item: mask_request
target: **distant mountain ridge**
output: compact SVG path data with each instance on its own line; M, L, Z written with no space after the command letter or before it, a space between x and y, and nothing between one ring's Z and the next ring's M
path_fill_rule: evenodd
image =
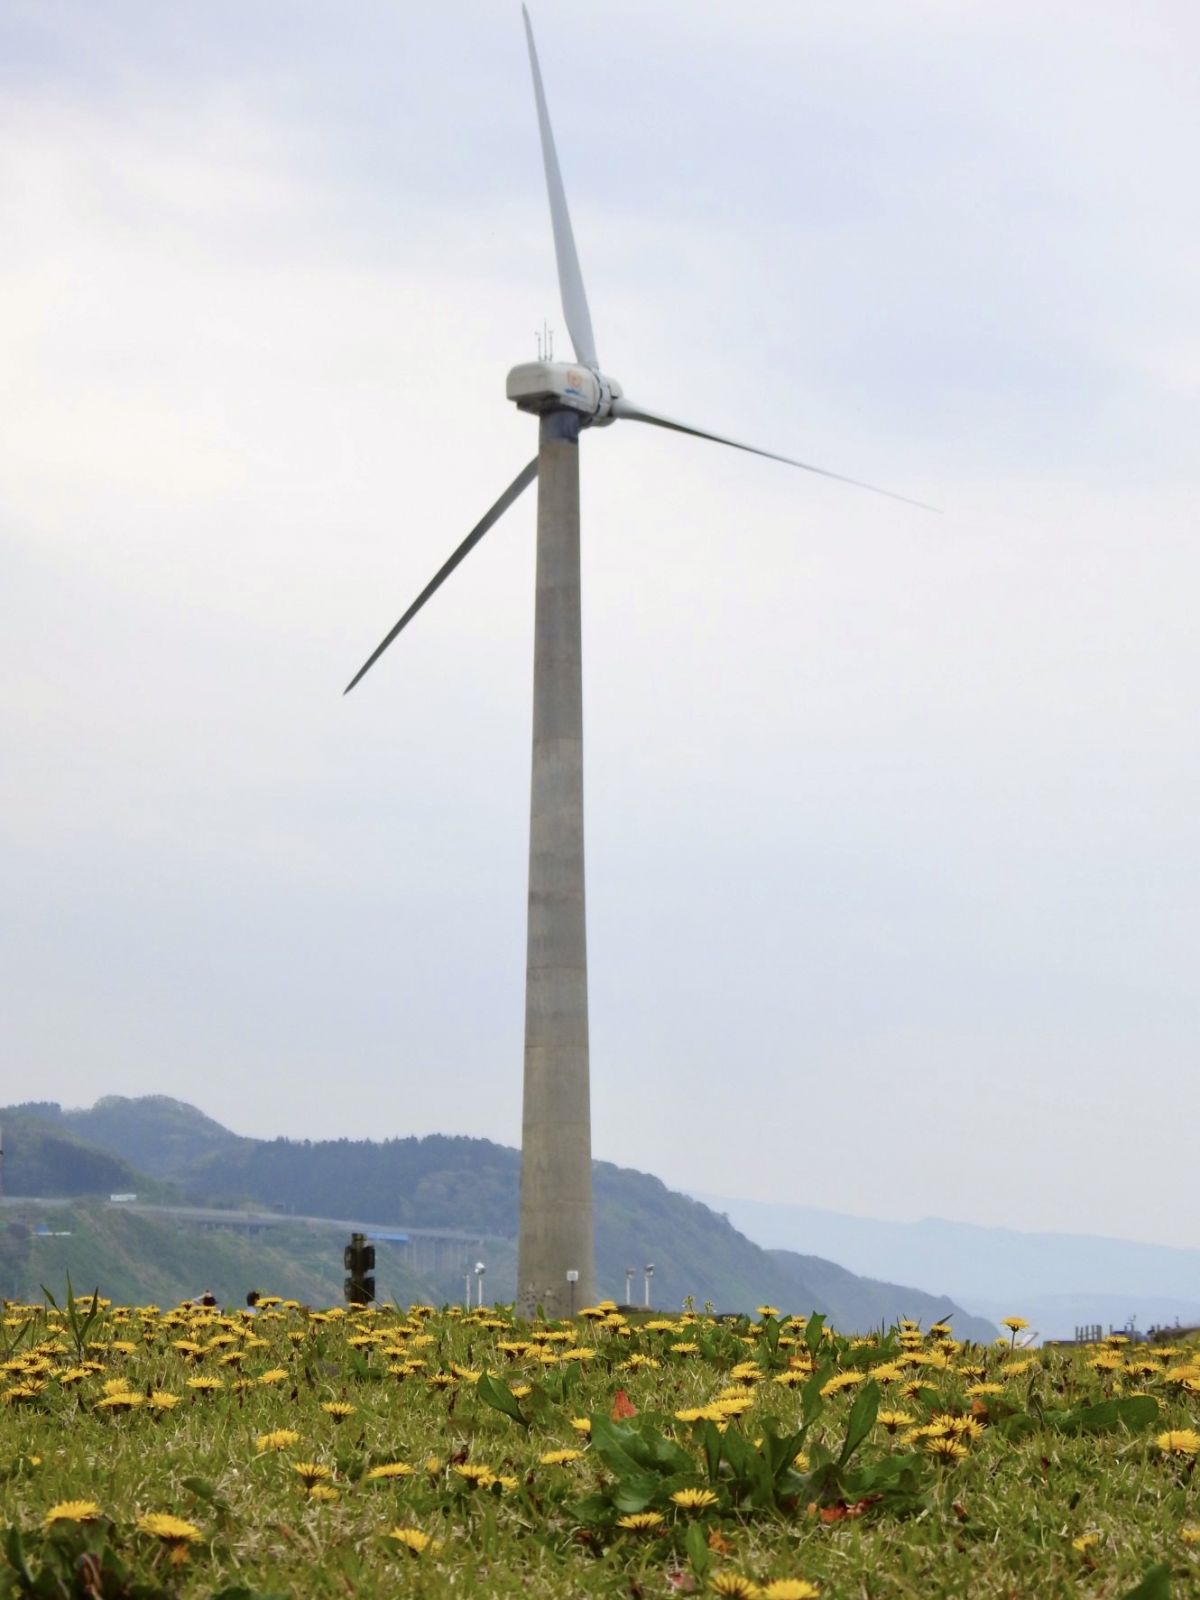
M122 1164L123 1188L138 1188L134 1166L156 1175L151 1181L197 1203L289 1211L317 1216L370 1218L415 1228L451 1228L516 1239L520 1152L485 1140L445 1136L352 1141L255 1140L238 1136L185 1103L161 1095L128 1100L108 1095L86 1110L65 1110L50 1102L0 1113L81 1145L83 1139ZM844 1331L866 1330L905 1315L926 1322L949 1316L961 1337L988 1340L997 1334L990 1322L969 1316L946 1297L859 1277L828 1261L762 1250L701 1202L673 1191L650 1175L598 1161L593 1166L598 1281L609 1296L623 1298L626 1268L654 1260L655 1303L677 1307L686 1295L722 1310L748 1310L761 1303L823 1312ZM515 1268L510 1258L489 1272L488 1288L500 1300L515 1296Z
M909 1223L857 1217L808 1206L749 1201L699 1193L702 1200L767 1250L816 1248L834 1256L854 1273L872 1275L884 1270L904 1279L937 1284L972 1311L994 1318L1015 1314L1026 1316L1044 1337L1070 1337L1078 1324L1126 1325L1132 1317L1143 1330L1154 1323L1200 1324L1200 1250L1139 1243L1100 1236L1023 1232L929 1218Z

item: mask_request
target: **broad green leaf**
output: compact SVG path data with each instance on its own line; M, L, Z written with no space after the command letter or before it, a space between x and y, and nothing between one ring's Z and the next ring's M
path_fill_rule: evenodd
M723 1437L711 1421L704 1422L703 1441L709 1479L714 1485L718 1480L720 1464L723 1451Z
M202 1500L208 1502L213 1502L217 1500L218 1496L215 1486L209 1481L197 1476L193 1476L182 1479L182 1486Z
M643 1474L643 1464L629 1451L632 1431L626 1425L614 1423L600 1412L592 1415L592 1425L590 1437L592 1450L609 1470L622 1480L641 1478Z
M622 1515L646 1509L660 1494L663 1487L662 1480L654 1476L634 1474L620 1480L613 1493L613 1503Z
M1134 1432L1151 1426L1159 1419L1159 1405L1152 1396L1138 1395L1109 1400L1070 1412L1053 1424L1059 1431L1070 1433L1096 1433L1113 1431L1123 1426Z
M808 1380L802 1389L801 1410L802 1421L806 1428L812 1423L824 1408L824 1398L821 1394L821 1389L833 1374L834 1369L831 1363L820 1366Z
M688 1526L685 1538L685 1549L693 1569L698 1576L703 1580L714 1563L715 1555L708 1545L705 1525L701 1522L693 1522Z
M32 1578L25 1559L23 1543L19 1529L14 1523L6 1530L5 1549L9 1563L19 1576L23 1585L32 1585Z
M589 1496L571 1506L570 1513L575 1520L586 1525L603 1525L611 1523L615 1518L616 1510L612 1500L608 1495L598 1493Z
M1120 1600L1170 1600L1170 1567L1166 1564L1158 1564L1148 1570L1142 1579L1133 1589L1127 1591Z
M528 1428L529 1424L516 1398L512 1393L507 1384L484 1371L475 1387L476 1393L484 1403L506 1415L523 1427Z
M861 1388L853 1404L848 1421L846 1436L838 1460L839 1465L845 1465L858 1447L870 1432L874 1425L880 1402L880 1387L875 1381L869 1380Z

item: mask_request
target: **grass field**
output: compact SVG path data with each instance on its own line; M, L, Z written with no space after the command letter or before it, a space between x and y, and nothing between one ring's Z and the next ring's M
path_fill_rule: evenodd
M422 1307L318 1312L269 1301L256 1317L190 1308L110 1307L91 1299L49 1306L6 1305L1 1341L0 1484L5 1535L0 1592L16 1595L141 1596L576 1596L763 1595L767 1600L1081 1596L1150 1599L1200 1593L1200 1510L1195 1477L1200 1411L1200 1351L1194 1346L1027 1350L957 1344L948 1329L901 1327L867 1340L839 1338L815 1318L625 1317L597 1307L569 1323L521 1324L502 1309L466 1313Z

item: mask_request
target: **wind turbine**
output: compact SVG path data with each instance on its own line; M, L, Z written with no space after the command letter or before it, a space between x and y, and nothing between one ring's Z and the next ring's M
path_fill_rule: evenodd
M538 478L535 632L523 1118L517 1289L519 1314L531 1316L539 1303L550 1317L595 1300L593 1241L584 865L580 567L579 438L584 430L626 419L710 440L917 505L875 486L666 417L626 398L620 385L601 369L551 127L530 18L523 8L564 317L576 358L572 364L545 359L516 366L507 374L507 398L539 419L539 449L425 587L351 680L347 694L534 479Z

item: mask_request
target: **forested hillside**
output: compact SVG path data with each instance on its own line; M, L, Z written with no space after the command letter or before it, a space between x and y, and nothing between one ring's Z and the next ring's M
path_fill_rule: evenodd
M183 1103L158 1095L133 1101L109 1096L86 1112L31 1104L0 1115L19 1126L8 1186L10 1193L70 1194L157 1190L212 1207L237 1206L406 1227L456 1230L497 1240L487 1288L498 1299L514 1298L520 1152L485 1140L446 1136L373 1140L292 1141L243 1139ZM626 1269L634 1267L639 1285L644 1264L654 1262L654 1303L675 1309L688 1297L722 1311L747 1310L765 1302L801 1312L822 1311L845 1331L871 1328L898 1315L932 1318L953 1309L948 1301L855 1277L829 1261L762 1250L706 1205L675 1192L651 1175L596 1161L593 1168L598 1282L602 1295L623 1297ZM991 1338L991 1325L957 1311L955 1327L965 1337ZM55 1169L48 1155L70 1146L75 1164ZM85 1131L104 1151L85 1146L77 1135ZM154 1180L134 1169L138 1165L160 1175ZM294 1286L278 1290L303 1297ZM456 1282L441 1287L456 1296Z
M149 1179L111 1146L100 1148L75 1136L54 1114L59 1108L35 1105L6 1108L3 1112L4 1154L3 1184L9 1194L64 1196L138 1192L147 1198L167 1200L176 1193L171 1184Z

